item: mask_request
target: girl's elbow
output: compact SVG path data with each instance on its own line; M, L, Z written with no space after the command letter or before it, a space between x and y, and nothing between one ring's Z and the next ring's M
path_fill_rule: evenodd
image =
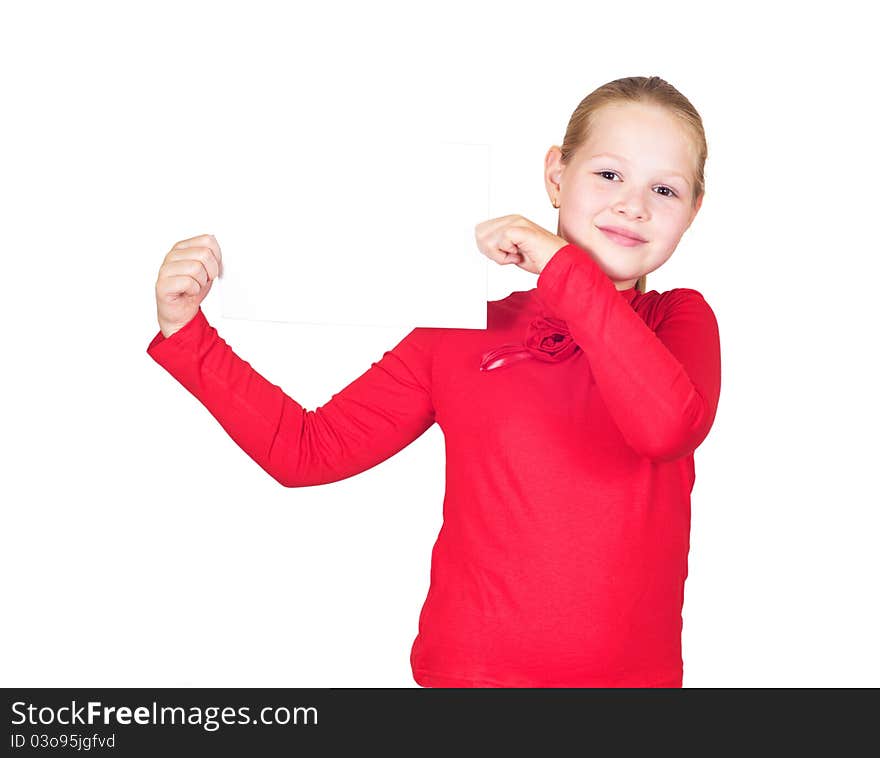
M711 423L701 422L695 426L690 424L682 424L670 430L665 434L654 436L642 446L640 452L646 457L655 462L671 462L692 455L697 448L707 436Z
M319 469L313 468L308 471L288 471L281 473L270 473L277 482L286 488L301 488L318 486L337 482L354 476L361 472L363 468L337 468L323 467Z
M678 416L662 430L655 430L644 450L644 454L652 460L660 462L669 462L692 455L705 438L714 422L715 406L710 406L695 388L689 402Z

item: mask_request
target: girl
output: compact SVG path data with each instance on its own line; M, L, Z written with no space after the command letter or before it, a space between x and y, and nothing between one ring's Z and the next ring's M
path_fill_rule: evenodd
M559 217L556 235L517 215L488 220L475 227L479 251L502 265L511 263L538 275L536 288L488 303L488 329L416 328L368 370L315 411L308 411L237 356L207 321L200 307L222 265L217 239L207 235L181 241L165 256L156 285L159 331L147 353L202 402L240 447L284 487L312 486L351 477L394 455L437 422L444 432L447 460L443 523L432 552L430 583L410 657L414 681L427 687L682 687L681 617L687 562L695 451L713 424L720 391L720 346L715 314L697 290L645 291L645 276L668 259L701 206L707 148L700 117L687 99L659 77L631 77L604 84L583 100L571 117L562 147L552 146L545 157L544 184Z

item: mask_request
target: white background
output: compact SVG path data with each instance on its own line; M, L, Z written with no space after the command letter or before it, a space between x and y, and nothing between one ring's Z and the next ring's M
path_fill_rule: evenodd
M722 344L722 395L714 427L697 453L683 637L686 687L878 686L877 372L878 148L876 41L863 3L759 3L707 10L703 2L555 3L195 3L4 2L0 22L3 118L0 122L0 234L4 352L0 669L3 686L221 686L414 687L408 659L428 585L430 552L440 526L444 481L443 437L437 425L393 458L347 481L300 490L283 489L237 447L205 409L145 353L156 331L154 285L160 262L175 241L201 233L223 234L224 218L199 214L178 199L210 182L210 153L198 154L202 173L162 162L166 147L223 131L224 112L252 113L250 126L226 137L222 159L245 166L277 104L297 97L341 143L383 112L441 139L491 144L495 158L490 215L521 214L555 232L557 222L541 179L544 153L562 139L569 116L583 97L606 81L629 75L660 75L680 89L702 113L709 143L704 206L672 258L648 278L648 289L695 288L702 292L718 317ZM377 361L409 329L266 323L222 319L212 292L202 309L235 351L307 408L315 408ZM282 181L323 203L346 172L327 151L328 176L281 177L257 165L253 190L272 208ZM536 286L533 274L491 264L489 299ZM307 207L263 219L283 248L309 227ZM387 162L404 185L419 156L394 155ZM334 256L332 233L319 254ZM330 295L334 282L314 282Z

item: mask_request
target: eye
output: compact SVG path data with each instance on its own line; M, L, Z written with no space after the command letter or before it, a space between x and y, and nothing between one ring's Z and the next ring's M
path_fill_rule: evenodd
M659 187L663 189L668 191L668 193L660 193L665 197L677 197L677 193L672 189L664 185L659 185ZM596 173L599 175L609 174L617 176L616 172L608 170L604 170Z

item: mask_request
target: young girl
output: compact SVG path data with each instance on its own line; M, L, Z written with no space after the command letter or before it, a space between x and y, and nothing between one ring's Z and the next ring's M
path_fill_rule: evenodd
M556 235L517 215L488 220L475 227L479 251L500 264L511 263L538 275L537 287L488 303L488 329L416 328L368 370L315 411L308 411L237 356L207 321L199 306L220 271L221 255L216 239L207 234L177 243L164 259L156 285L160 331L148 346L148 354L198 398L244 451L285 488L335 482L373 467L411 443L437 421L444 433L447 459L443 523L432 552L430 584L410 657L414 681L427 687L682 687L681 616L689 546L690 496L694 482L693 454L713 424L720 392L720 348L716 316L698 290L645 291L645 276L669 258L700 207L707 150L701 119L689 101L661 78L630 77L603 85L583 100L571 117L562 147L552 146L545 157L545 187L560 216Z

